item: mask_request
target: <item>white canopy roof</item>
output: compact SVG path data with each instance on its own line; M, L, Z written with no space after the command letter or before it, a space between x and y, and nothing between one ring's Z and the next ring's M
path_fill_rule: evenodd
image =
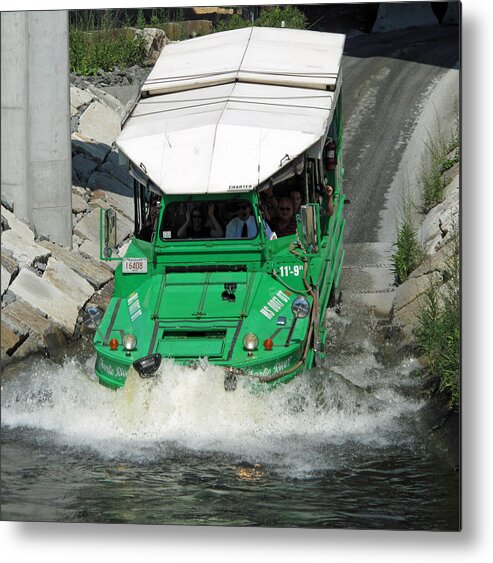
M166 46L142 89L143 97L132 111L117 142L118 148L164 192L170 194L217 193L252 190L321 139L326 133L334 101L344 42L344 35L284 29L247 28L207 36Z

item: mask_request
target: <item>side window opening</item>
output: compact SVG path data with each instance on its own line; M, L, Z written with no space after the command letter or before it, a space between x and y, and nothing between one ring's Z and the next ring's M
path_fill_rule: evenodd
M151 242L156 228L156 224L159 214L160 202L161 198L135 179L134 181L134 234L138 239Z

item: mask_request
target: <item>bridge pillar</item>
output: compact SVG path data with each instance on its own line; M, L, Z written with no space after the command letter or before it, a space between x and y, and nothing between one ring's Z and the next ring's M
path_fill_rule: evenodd
M27 11L23 12L2 12L1 19L1 190L14 203L14 212L17 217L28 221L35 229L38 235L46 235L53 241L67 247L72 247L70 114L69 54L68 45L68 11Z

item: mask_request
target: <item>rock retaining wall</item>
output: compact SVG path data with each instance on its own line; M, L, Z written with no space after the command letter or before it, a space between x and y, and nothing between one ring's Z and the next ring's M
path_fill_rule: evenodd
M418 231L418 239L425 254L424 260L397 289L393 304L393 320L401 329L404 344L415 345L414 329L418 326L418 313L425 304L425 295L432 283L440 285L444 280L448 262L453 251L453 235L459 228L459 204L460 184L459 167L458 163L443 175L449 182L445 189L444 200L426 214Z
M126 170L119 166L114 142L120 132L120 122L136 96L150 69L133 68L123 72L118 70L101 76L84 78L72 76L70 95L71 105L73 250L61 247L40 236L27 224L17 219L11 202L2 197L1 216L1 364L5 365L33 354L57 355L71 342L79 338L83 329L81 324L83 310L87 304L93 303L105 309L112 294L114 262L99 261L99 234L100 210L110 206L117 211L119 244L124 246L133 232L133 182ZM148 32L150 48L155 50L156 42ZM110 92L122 93L121 99L116 99Z

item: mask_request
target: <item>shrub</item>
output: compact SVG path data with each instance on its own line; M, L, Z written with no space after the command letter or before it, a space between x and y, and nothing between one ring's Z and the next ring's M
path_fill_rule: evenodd
M228 31L230 30L239 29L252 26L253 24L250 20L244 19L238 14L233 14L231 17L223 19L217 22L214 26L214 32Z
M145 43L143 38L135 37L134 32L128 29L105 29L89 32L74 28L69 31L70 41L70 61L71 71L83 75L96 74L99 69L110 71L116 66L123 68L134 65L142 65L145 58Z
M460 302L459 279L459 239L457 228L451 243L451 250L444 273L444 283L440 287L436 282L431 285L425 296L425 301L418 314L419 324L415 332L419 349L427 357L427 368L431 375L440 377L440 390L448 392L451 407L457 407L460 399Z
M437 133L433 138L430 134L426 144L426 150L422 159L420 172L418 175L418 183L421 189L425 213L444 200L444 192L447 182L443 177L443 173L459 161L459 141L460 137L459 130L459 120L457 116L455 130L448 142L439 127ZM451 158L450 153L454 153Z
M228 18L223 19L214 25L214 32L233 30L252 26L281 28L283 21L286 28L297 29L306 29L307 24L307 20L304 14L297 8L290 5L283 7L278 6L272 7L263 7L259 17L253 23L248 19L243 19L240 15L235 14Z
M407 279L409 275L420 263L422 256L422 251L418 243L416 231L413 224L412 207L410 200L406 200L404 204L403 209L401 224L398 229L396 242L393 246L397 249L392 257L394 279L396 284L401 284Z
M255 22L255 26L266 27L282 27L283 20L285 28L298 29L306 29L307 24L307 20L304 14L297 7L290 5L284 7L276 6L270 9L268 8L263 8L259 17Z

